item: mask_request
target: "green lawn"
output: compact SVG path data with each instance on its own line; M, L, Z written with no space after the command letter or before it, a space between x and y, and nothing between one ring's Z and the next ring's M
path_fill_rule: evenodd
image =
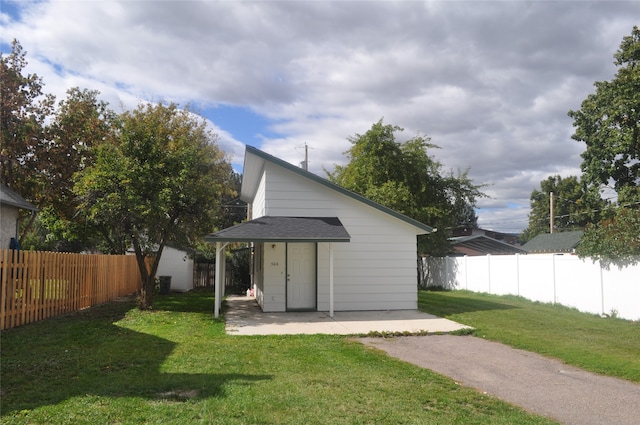
M246 337L225 335L223 322L212 319L213 298L209 293L195 293L158 297L155 312L139 312L132 301L108 303L71 316L56 318L3 332L1 336L1 390L0 421L4 424L387 424L550 424L555 422L529 414L517 408L457 384L450 379L389 357L377 350L365 347L352 339L339 336L292 336Z
M567 363L598 373L621 378L640 383L640 323L611 318L605 318L557 305L532 302L519 297L509 296L498 296L462 291L441 292L435 291L419 291L419 309L440 316L471 326L476 329L475 336L501 342L512 346L557 358Z

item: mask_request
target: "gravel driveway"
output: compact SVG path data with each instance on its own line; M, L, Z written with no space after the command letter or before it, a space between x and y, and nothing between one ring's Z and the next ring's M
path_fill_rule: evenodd
M487 393L537 414L552 418L564 424L587 425L640 425L640 385L619 379L596 375L543 356L472 336L432 335L428 336L398 337L389 339L379 338L360 338L364 344L383 350L391 356L450 377L461 384Z

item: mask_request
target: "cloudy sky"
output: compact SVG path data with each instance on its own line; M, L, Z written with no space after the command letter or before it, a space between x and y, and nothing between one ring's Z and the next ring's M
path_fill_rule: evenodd
M432 152L446 170L469 170L473 182L491 185L485 190L492 198L480 200L477 211L481 227L516 233L527 226L530 192L550 175L578 175L584 145L572 140L573 127L567 111L579 108L583 99L594 90L592 83L614 77L613 55L622 41L640 21L640 2L534 1L410 1L388 2L265 1L261 2L140 0L30 1L0 0L0 48L7 53L12 39L18 39L27 53L28 72L35 72L44 79L44 91L62 99L69 87L99 90L115 111L132 108L145 101L172 101L197 107L221 137L220 146L231 155L235 168L241 173L245 143L298 165L304 158L304 144L309 144L310 170L318 174L346 161L343 152L350 147L347 137L366 132L378 120L405 128L398 139L427 134L441 148Z

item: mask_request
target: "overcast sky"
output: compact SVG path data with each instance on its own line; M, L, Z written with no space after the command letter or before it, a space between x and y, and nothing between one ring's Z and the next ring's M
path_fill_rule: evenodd
M612 57L622 41L640 21L640 2L524 1L352 2L294 1L239 2L235 1L11 1L1 0L0 45L5 54L13 37L19 40L27 54L28 70L44 78L44 91L62 99L71 86L99 90L115 111L133 108L141 101L170 101L197 106L221 137L220 146L233 157L234 168L241 172L245 143L298 165L304 158L304 144L309 144L310 170L318 174L346 161L343 152L350 147L347 137L366 132L378 120L405 128L399 140L422 134L442 148L431 152L447 170L469 169L473 182L491 185L484 191L492 197L479 201L477 213L481 227L516 233L526 227L530 192L550 175L578 175L584 144L572 140L573 127L567 111L578 108L597 81L612 79L616 71Z

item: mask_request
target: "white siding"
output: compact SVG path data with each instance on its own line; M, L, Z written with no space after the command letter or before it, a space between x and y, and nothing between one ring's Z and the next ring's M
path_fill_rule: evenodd
M16 224L18 217L18 213L19 209L10 205L0 204L0 249L10 249L10 242L11 238L16 236Z
M336 311L359 310L417 309L416 228L394 217L313 181L301 177L268 161L265 166L264 183L265 209L264 214L269 216L338 217L351 236L351 243L332 243L334 254L334 307ZM328 244L321 243L318 247L318 311L329 311Z
M184 292L193 289L193 259L189 258L187 252L166 246L163 250L156 276L171 276L171 291Z
M252 211L251 212L251 218L258 218L266 215L265 213L266 207L265 202L265 175L263 174L258 187L255 195L251 204Z
M263 296L262 310L266 312L281 312L286 311L286 244L282 243L264 243L263 246Z

